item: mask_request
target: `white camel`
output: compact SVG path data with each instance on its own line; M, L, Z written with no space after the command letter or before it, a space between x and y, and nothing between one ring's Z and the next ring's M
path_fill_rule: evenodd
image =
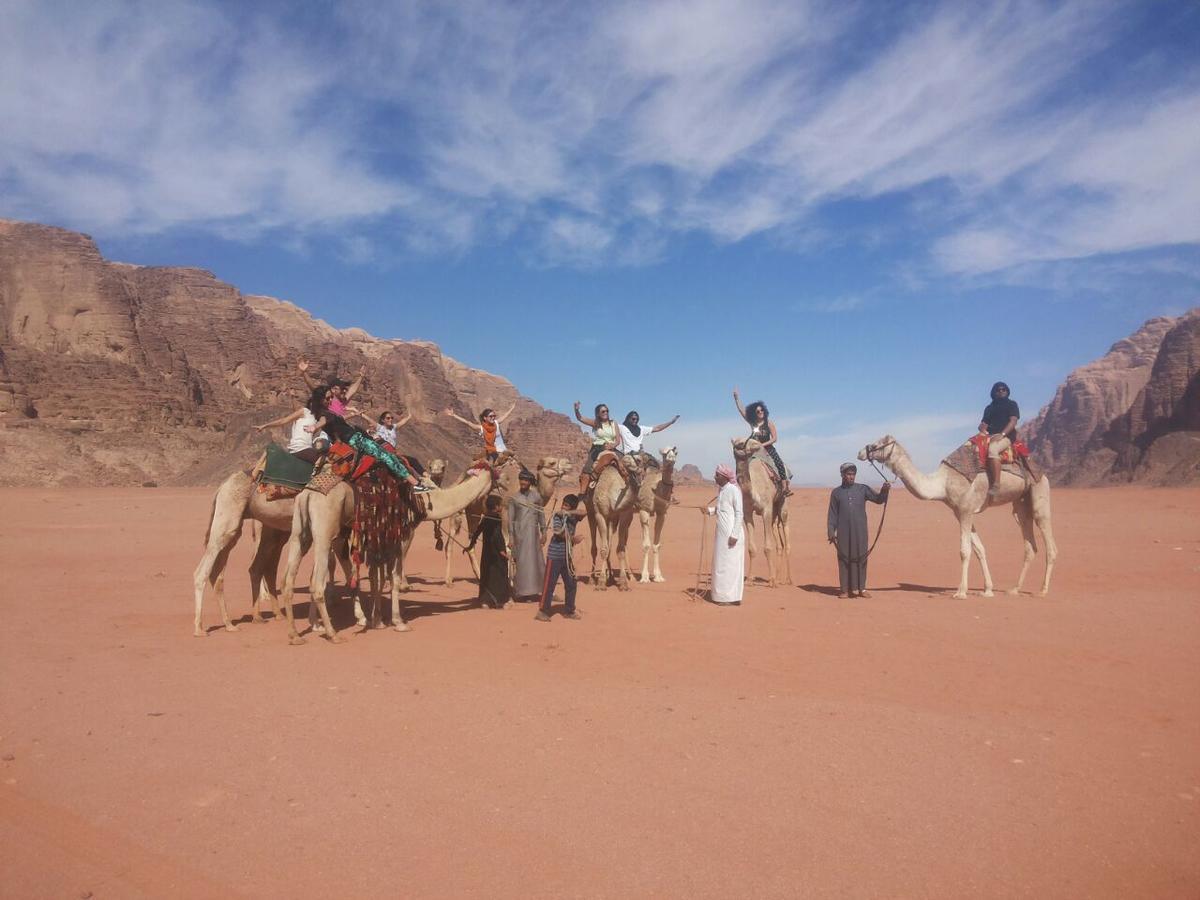
M944 503L954 512L960 527L961 578L955 598L961 599L967 597L969 560L972 548L982 568L984 580L983 597L993 597L993 583L982 542L974 527L974 517L988 505L1012 504L1012 512L1022 532L1024 547L1023 562L1015 585L1007 593L1018 594L1037 549L1034 528L1035 523L1042 533L1046 551L1046 565L1043 584L1039 596L1047 596L1057 551L1051 528L1050 483L1046 474L1028 487L1022 476L1006 471L1002 472L996 496L989 501L986 472L980 472L972 481L943 461L931 475L918 470L903 447L891 435L885 435L859 452L859 460L881 462L893 471L913 495L922 500L937 500Z
M296 498L288 546L288 561L281 600L287 620L289 643L303 643L295 628L292 608L296 576L307 544L311 542L314 552L314 564L310 587L310 603L316 605L327 636L335 643L343 640L334 629L324 600L328 583L330 552L339 534L353 523L355 504L354 493L350 484L342 482L325 495L307 489ZM491 490L495 471L485 463L469 472L464 480L451 488L433 490L416 496L416 501L423 504L427 520L442 520L459 512ZM370 627L379 627L382 610L381 588L390 575L392 585L391 598L393 627L398 631L410 630L400 610L401 576L404 555L411 543L412 531L403 540L389 571L381 566L372 566L369 575L373 604ZM360 626L367 627L367 621L356 601L356 618Z
M642 465L644 474L636 502L636 509L641 524L643 559L643 565L639 581L643 583L652 582L665 582L660 563L662 535L670 505L673 488L673 472L677 457L677 447L668 447L660 451L662 459L660 467Z
M771 478L774 466L756 455L763 445L754 438L732 439L738 483L743 493L743 515L749 560L746 569L747 581L751 576L757 549L754 536L754 518L756 514L762 519L763 531L762 539L768 568L768 587L777 587L777 566L782 568L784 584L793 584L790 569L790 533L788 512L783 485Z

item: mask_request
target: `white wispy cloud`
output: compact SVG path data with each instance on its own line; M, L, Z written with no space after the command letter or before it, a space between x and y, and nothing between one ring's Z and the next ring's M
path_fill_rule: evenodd
M807 0L704 0L610 5L342 2L328 20L198 2L84 4L65 16L52 4L6 0L0 37L0 212L132 233L196 226L236 237L338 232L348 259L370 261L388 244L419 252L446 252L518 236L536 264L642 263L662 258L674 236L696 232L725 243L760 235L821 240L815 220L829 203L912 193L906 224L942 271L971 277L1028 265L1200 241L1200 63L1182 59L1166 76L1085 89L1076 82L1092 58L1119 43L1137 6L1115 2L936 4L890 13L881 30L878 7ZM919 202L936 187L937 203Z

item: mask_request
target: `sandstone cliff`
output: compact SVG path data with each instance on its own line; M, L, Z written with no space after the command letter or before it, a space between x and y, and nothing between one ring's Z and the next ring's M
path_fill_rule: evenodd
M367 382L353 404L375 415L385 408L412 411L413 419L403 430L405 449L421 458L445 457L455 469L465 465L480 443L466 427L437 413L446 406L471 419L483 405L516 409L504 428L510 444L530 465L543 453L581 460L587 445L577 426L565 416L546 411L503 378L473 369L444 355L434 343L378 339L359 329L338 330L284 300L243 294L199 269L138 267L104 260L90 237L57 228L0 219L0 484L210 484L252 459L267 439L252 427L294 409L306 393L294 363L308 357L315 375L350 377L365 365Z
M1200 480L1200 308L1177 318L1162 317L1149 320L1135 334L1114 344L1104 357L1072 371L1054 399L1024 431L1036 456L1046 465L1056 483L1084 486L1133 482L1164 485Z

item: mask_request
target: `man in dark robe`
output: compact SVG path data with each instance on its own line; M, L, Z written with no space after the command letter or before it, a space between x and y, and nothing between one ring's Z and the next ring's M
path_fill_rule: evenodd
M884 504L889 496L890 484L884 483L879 493L866 485L855 483L857 469L853 463L845 463L840 468L842 484L831 492L828 510L827 531L829 543L836 544L838 561L840 590L838 597L870 597L865 589L869 542L865 501Z

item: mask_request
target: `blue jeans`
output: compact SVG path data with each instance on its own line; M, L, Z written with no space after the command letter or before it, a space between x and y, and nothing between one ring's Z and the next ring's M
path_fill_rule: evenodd
M543 590L540 602L540 609L549 615L551 599L555 587L560 577L563 581L565 592L565 612L569 614L574 612L577 586L577 579L571 571L567 559L548 556L546 562L546 567Z

